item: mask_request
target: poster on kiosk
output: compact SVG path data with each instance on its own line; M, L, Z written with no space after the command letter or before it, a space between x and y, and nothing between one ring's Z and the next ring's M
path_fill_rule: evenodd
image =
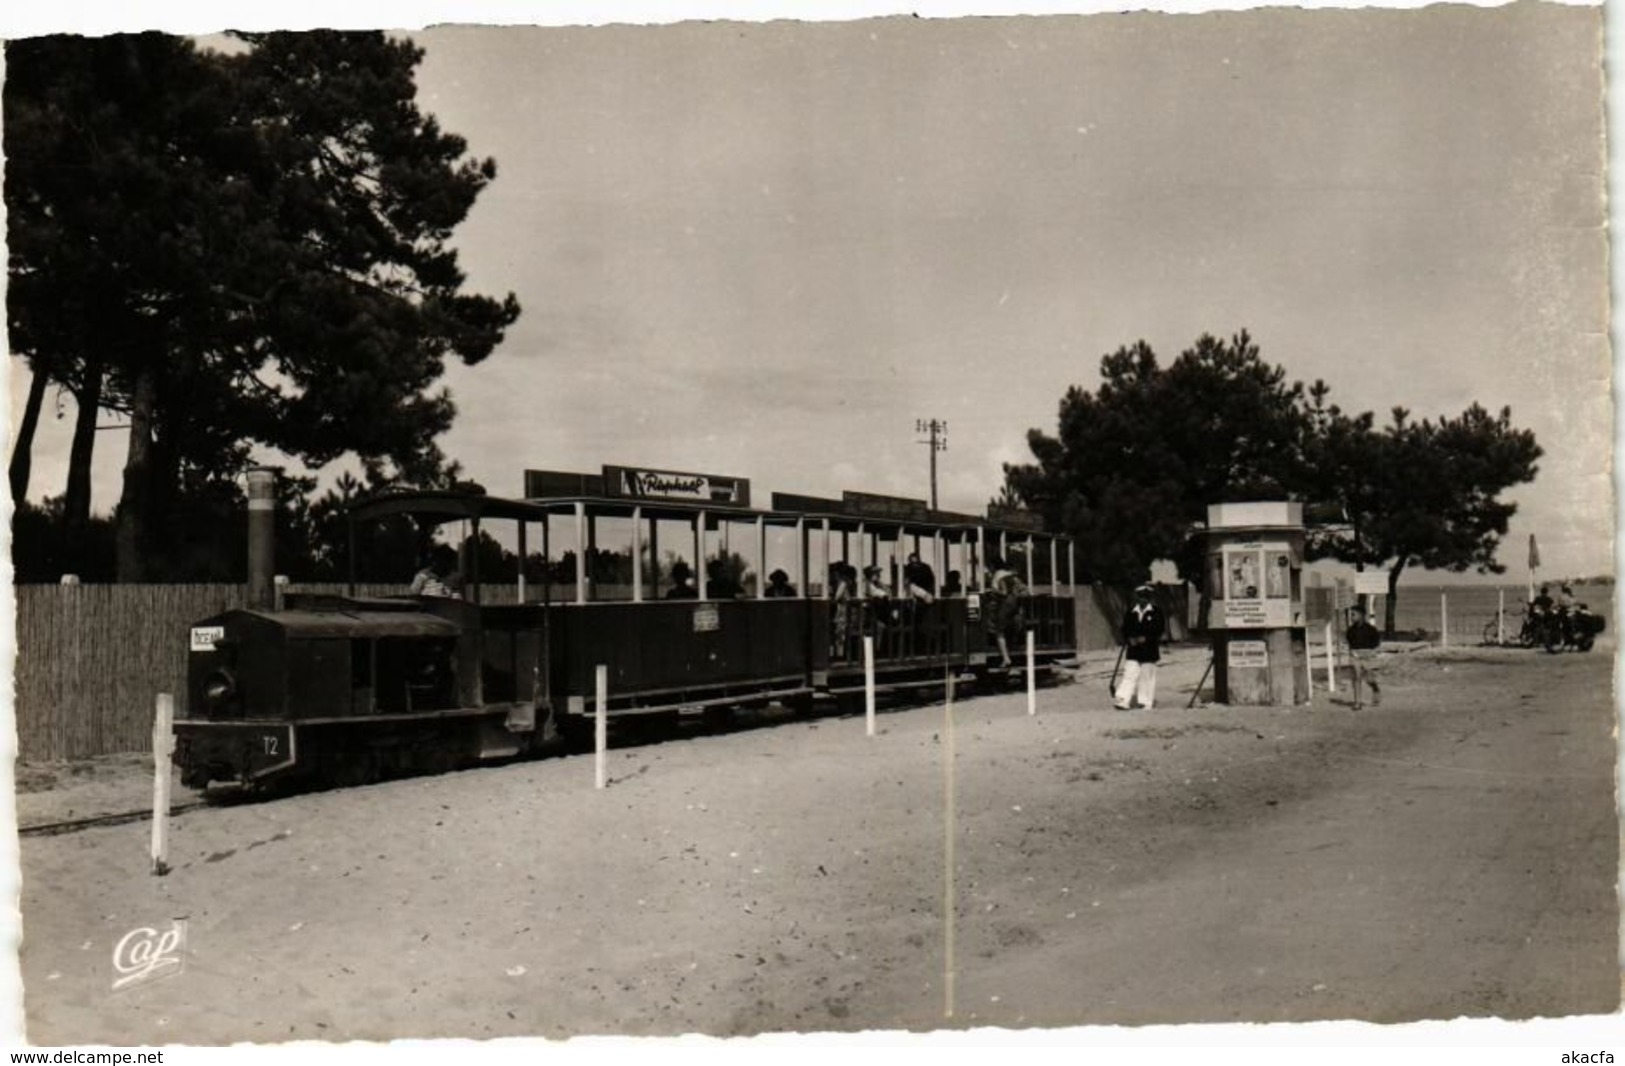
M1218 624L1226 628L1267 628L1286 627L1293 624L1291 573L1292 552L1289 543L1251 542L1225 545L1220 553L1215 554L1214 561L1220 571L1215 577L1215 586L1223 590L1223 612Z

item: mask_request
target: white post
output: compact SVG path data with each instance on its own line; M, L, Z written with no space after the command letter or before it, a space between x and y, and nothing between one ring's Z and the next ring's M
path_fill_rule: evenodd
M954 788L955 760L953 723L954 683L953 671L950 667L945 673L944 768L944 893L945 959L944 963L945 1015L952 1018L954 1007L955 957L955 803Z
M595 732L595 789L602 789L606 787L607 711L607 665L600 664L596 667Z
M1505 589L1500 589L1498 596L1497 639L1497 645L1505 645Z
M152 740L154 760L153 825L151 848L152 874L162 876L168 872L167 857L169 821L171 805L172 754L174 749L173 726L174 703L172 694L160 693L157 698Z
M1309 629L1305 625L1305 667L1307 691L1312 701L1314 688L1313 675L1313 664L1311 648L1309 637Z
M1447 594L1441 591L1440 598L1441 628L1440 647L1448 647L1448 625Z
M864 665L866 708L866 732L869 737L875 736L876 697L875 690L874 655L874 637L867 634L864 638Z
M1336 693L1335 674L1335 658L1336 646L1334 640L1334 630L1332 621L1328 621L1325 626L1325 640L1326 670L1328 693Z
M1027 692L1028 712L1030 716L1036 714L1036 672L1035 649L1035 633L1029 628L1025 635L1026 640L1027 674Z

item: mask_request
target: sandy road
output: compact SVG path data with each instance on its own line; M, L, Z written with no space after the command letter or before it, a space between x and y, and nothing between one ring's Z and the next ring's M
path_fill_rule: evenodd
M445 1036L708 1033L1216 1021L1550 1016L1614 1011L1620 999L1611 657L1487 650L1394 656L1383 707L1356 712L1321 695L1311 709L1182 708L1201 659L1167 669L1166 706L1152 713L1111 712L1099 679L1045 692L1036 718L1018 693L958 704L952 723L953 833L946 822L948 723L942 706L890 712L870 740L860 718L824 719L614 751L608 791L591 789L591 758L556 759L188 814L175 823L170 877L145 877L146 826L121 826L22 841L25 979L30 1038L37 1042L221 1042ZM185 972L113 994L110 951L127 930L187 917ZM945 911L950 838L955 907Z

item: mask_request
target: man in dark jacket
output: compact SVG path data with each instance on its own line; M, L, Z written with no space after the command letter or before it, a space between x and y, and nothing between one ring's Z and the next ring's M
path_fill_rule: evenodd
M1114 705L1120 710L1130 710L1137 698L1139 706L1148 709L1154 707L1157 667L1160 657L1160 644L1166 628L1166 618L1152 600L1153 588L1149 584L1139 586L1134 592L1134 602L1125 614L1122 626L1126 662L1114 696Z
M1377 650L1381 643L1381 633L1367 618L1364 609L1357 606L1352 609L1351 620L1346 632L1346 636L1354 666L1354 705L1357 710L1361 705L1362 683L1370 685L1372 706L1380 704L1381 693L1376 670Z

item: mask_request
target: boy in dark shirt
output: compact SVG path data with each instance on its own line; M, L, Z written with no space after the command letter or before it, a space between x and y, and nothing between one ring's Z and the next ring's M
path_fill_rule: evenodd
M1380 705L1380 690L1376 669L1376 655L1382 639L1380 632L1367 618L1363 607L1354 607L1346 635L1355 669L1354 686L1354 705L1357 710L1361 705L1362 682L1370 685L1372 706Z

